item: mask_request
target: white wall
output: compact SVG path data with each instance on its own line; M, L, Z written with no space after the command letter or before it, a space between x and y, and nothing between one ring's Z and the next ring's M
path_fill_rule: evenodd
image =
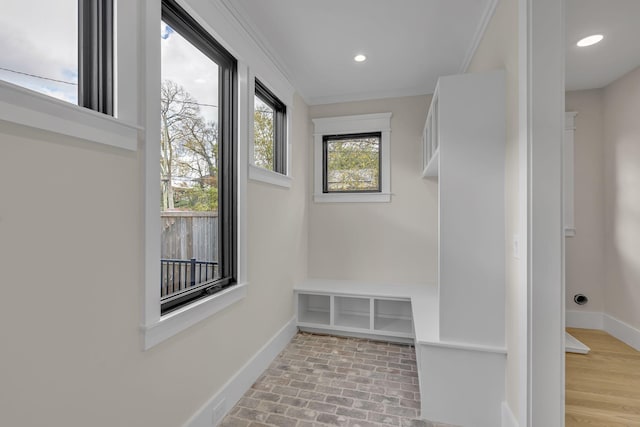
M505 170L506 220L506 273L506 341L508 350L506 384L506 396L509 407L518 419L520 412L520 392L527 379L523 377L521 364L526 355L526 349L521 346L521 338L526 329L523 332L523 315L526 320L526 307L522 307L522 300L526 301L526 283L521 283L519 276L520 262L514 258L513 247L513 238L517 235L520 226L518 202L519 198L518 185L518 143L519 139L518 104L519 100L518 89L518 2L513 0L500 0L468 69L469 73L497 69L506 70L507 92L507 124L506 133L507 137Z
M606 313L640 330L640 254L639 250L640 234L640 122L637 115L640 110L640 67L606 87L604 91L604 147L605 223L606 283L604 299Z
M309 276L316 278L345 279L395 283L435 283L437 267L437 187L435 183L421 178L421 134L430 101L428 95L367 101L313 106L309 108L311 118L316 118L373 113L392 112L391 125L391 191L393 195L390 203L310 203L309 218Z
M0 426L180 426L192 415L293 316L292 286L307 275L307 164L310 134L307 105L296 95L293 106L292 167L293 184L290 190L250 182L248 204L249 286L247 298L145 352L141 346L140 318L142 287L142 198L138 153L114 148L0 122L0 261L2 292L0 312Z
M566 270L567 308L576 311L580 310L607 314L636 328L640 329L640 289L637 285L640 279L640 260L637 251L640 234L638 186L640 182L640 125L637 119L637 112L640 108L640 69L635 69L602 89L566 92L566 111L577 111L575 141L575 208L576 236L566 240ZM591 301L581 308L573 303L572 296L578 292L586 293Z
M605 251L604 214L605 210L604 195L603 99L603 89L566 92L566 110L578 113L575 119L574 148L574 216L577 235L565 239L566 305L567 310L599 312L604 311L605 261ZM582 306L575 304L573 297L577 292L588 296L589 302Z

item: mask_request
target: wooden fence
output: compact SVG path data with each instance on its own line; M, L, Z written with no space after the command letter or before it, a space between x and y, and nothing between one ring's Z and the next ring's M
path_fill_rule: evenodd
M180 211L167 211L161 213L162 238L161 259L188 260L194 258L199 261L207 261L211 262L218 261L218 212Z

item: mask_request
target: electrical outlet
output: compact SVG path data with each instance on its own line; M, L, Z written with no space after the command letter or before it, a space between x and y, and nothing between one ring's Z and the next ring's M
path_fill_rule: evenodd
M225 404L224 406L225 401L223 397L213 408L212 424L213 426L217 426L222 420L225 414Z

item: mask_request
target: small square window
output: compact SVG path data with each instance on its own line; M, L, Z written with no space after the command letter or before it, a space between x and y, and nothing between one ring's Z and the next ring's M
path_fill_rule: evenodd
M314 201L322 203L352 203L391 202L390 138L392 112L359 115L319 118L313 119L314 127Z
M256 78L255 85L254 110L254 128L253 165L287 176L287 154L286 131L286 106Z
M381 132L344 135L324 135L323 140L323 193L346 193L369 192L381 192Z

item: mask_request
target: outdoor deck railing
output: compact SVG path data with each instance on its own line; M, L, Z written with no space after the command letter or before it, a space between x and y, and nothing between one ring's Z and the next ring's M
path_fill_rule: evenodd
M218 271L217 262L203 261L199 261L194 258L188 260L166 259L161 259L161 297L165 297L186 289L214 279L218 276Z

